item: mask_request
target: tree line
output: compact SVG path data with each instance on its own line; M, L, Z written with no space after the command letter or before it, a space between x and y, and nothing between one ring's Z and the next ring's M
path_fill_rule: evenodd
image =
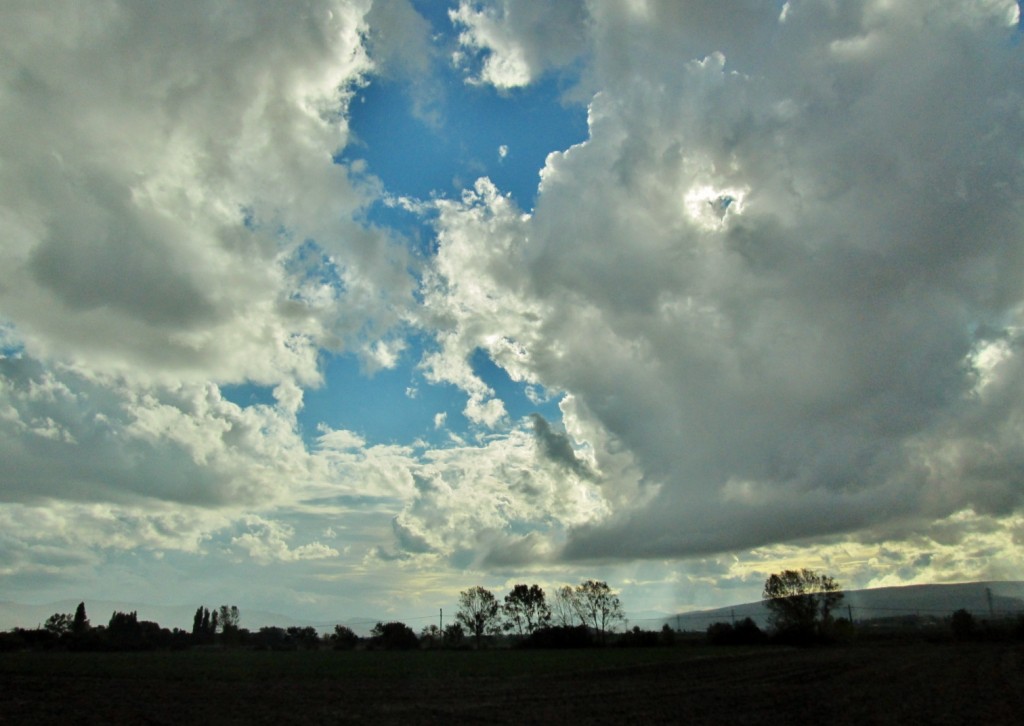
M331 648L338 650L367 649L401 650L443 648L482 648L490 644L542 648L571 648L608 645L633 646L671 645L679 635L666 623L660 631L628 630L620 597L604 581L586 580L575 586L563 585L548 595L540 585L517 584L501 599L485 587L475 586L461 592L453 622L426 626L418 633L402 621L378 622L367 637L361 637L346 625L336 625L331 633L322 634L313 626L263 627L254 632L243 627L238 606L197 607L191 629L163 628L157 623L138 619L137 612L113 612L106 625L92 626L83 601L73 613L55 613L38 629L17 628L0 636L0 650L30 649L115 650L185 649L196 647L249 647L262 650L287 650ZM853 636L853 622L834 616L844 597L840 585L830 576L806 569L774 573L765 582L761 597L769 613L769 629L766 633L749 617L738 623L714 623L706 629L706 642L723 645L774 642L802 645L844 641ZM990 626L976 624L968 611L958 611L951 619L952 634L959 639L993 638L996 631ZM1024 638L1024 616L1016 624L1016 637Z
M608 632L626 623L620 599L605 581L587 580L574 587L566 585L557 589L550 601L540 585L517 584L500 602L492 592L478 585L461 592L455 620L442 629L439 625L427 626L418 634L403 622L377 622L367 638L360 637L346 625L336 625L332 632L322 636L314 627L262 627L254 632L242 627L238 606L197 607L190 630L164 628L155 622L139 620L137 612L114 612L106 625L92 626L82 602L73 614L55 612L41 627L33 630L18 628L0 635L0 649L138 650L159 649L181 649L199 646L243 646L274 650L332 648L407 649L426 647L479 648L492 636L503 636L509 640L543 646L580 646L606 643Z

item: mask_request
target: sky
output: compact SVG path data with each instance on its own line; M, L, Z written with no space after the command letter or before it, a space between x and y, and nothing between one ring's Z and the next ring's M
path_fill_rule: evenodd
M756 600L768 574L799 566L827 571L847 588L1024 578L1024 52L1019 3L1006 0L534 0L309 0L281 3L205 0L165 3L12 0L0 8L0 599L25 603L94 599L170 605L233 604L268 611L325 623L361 616L426 624L475 584L503 594L515 584L607 580L639 625L648 611L671 613Z

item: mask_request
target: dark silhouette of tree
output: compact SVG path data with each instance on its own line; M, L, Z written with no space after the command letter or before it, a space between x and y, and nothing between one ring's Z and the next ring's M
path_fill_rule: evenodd
M965 609L959 609L952 614L951 621L951 626L954 637L958 640L966 640L970 639L975 635L976 629L976 624L973 615Z
M572 627L577 624L577 610L575 602L576 595L574 589L570 586L566 585L556 589L550 608L552 623L557 626L564 627Z
M137 611L133 611L129 613L114 611L108 624L106 632L111 633L121 631L133 631L137 629L138 623Z
M205 628L203 623L204 619L204 609L201 605L197 609L194 615L191 634L198 641L205 632ZM208 610L205 617L208 624Z
M617 641L617 645L621 647L643 648L659 646L661 642L658 631L642 630L639 626L635 626L631 629L626 631Z
M431 648L435 648L441 643L443 636L441 629L437 624L429 624L421 629L419 636L421 647Z
M582 623L594 629L598 634L600 642L604 643L606 639L606 633L616 625L626 623L621 603L618 597L604 581L587 580L576 587L574 593L573 604Z
M408 650L418 648L419 643L415 633L410 627L401 622L392 622L384 623L378 622L371 631L372 643L376 647L388 650Z
M714 645L752 645L761 643L766 640L766 636L752 619L748 617L734 625L729 623L719 622L710 625L706 632L708 642Z
M315 650L319 648L320 640L319 635L316 629L310 626L298 627L300 626L292 626L287 628L287 634L295 643L298 648L305 650Z
M221 633L221 639L224 644L236 644L241 640L240 617L238 606L221 605L216 613L217 617L213 619L219 625Z
M444 628L443 633L443 642L446 648L462 648L465 637L465 632L461 624L457 623L451 623Z
M497 631L499 624L499 603L491 592L480 586L476 586L460 593L460 607L456 617L475 638L476 648L480 648L482 637L487 634Z
M297 650L297 645L289 635L284 628L271 626L261 627L257 633L253 636L252 641L253 645L256 650L272 650L276 651Z
M237 630L241 617L238 612L238 605L233 605L229 606L225 605L221 605L219 610L217 611L221 632L226 632L229 630Z
M358 644L360 639L351 628L340 624L334 626L334 631L330 638L332 646L335 650L353 650Z
M0 633L0 638L3 638L3 645L1 649L5 651L26 649L35 651L44 650L49 650L59 643L60 637L51 631L44 628L28 629L17 627L7 633Z
M528 586L524 584L516 584L509 594L505 596L502 609L505 619L505 629L509 631L514 630L519 636L528 636L538 628L547 626L551 618L551 613L546 603L544 590L537 585Z
M194 615L193 620L192 633L194 644L209 644L214 642L218 628L220 615L216 608L212 611L208 608L200 606ZM237 640L238 632L237 624L239 619L237 607L220 606L222 610L226 608L229 626L227 641Z
M211 633L211 618L209 609L204 607L202 610L202 616L200 625L201 633L201 637L204 642Z
M676 631L667 623L665 623L660 632L660 640L663 645L673 645L676 640Z
M550 649L573 649L586 648L594 646L593 636L589 628L585 625L567 626L556 625L537 629L521 643L521 647L527 648Z
M832 577L807 569L797 570L787 570L778 574L772 574L766 581L762 595L764 603L771 613L771 621L774 628L781 634L803 639L827 634L832 622L832 612L843 598L843 593Z
M72 633L76 636L81 636L90 630L90 623L86 613L84 602L80 602L77 607L74 616L71 628Z
M54 613L44 622L44 629L57 636L62 636L72 631L73 620L70 615L62 613Z
M136 610L129 613L114 611L111 617L106 630L106 636L109 646L116 650L135 650L143 647L142 628L139 623Z

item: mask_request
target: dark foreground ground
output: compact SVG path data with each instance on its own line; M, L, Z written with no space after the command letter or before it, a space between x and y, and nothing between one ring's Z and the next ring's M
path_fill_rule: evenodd
M670 723L772 724L793 723L866 724L1024 724L1024 646L1005 644L940 644L916 643L805 650L770 648L739 650L690 646L667 649L552 652L358 652L274 653L238 651L123 654L17 653L0 655L0 723L315 724L360 721L371 723Z

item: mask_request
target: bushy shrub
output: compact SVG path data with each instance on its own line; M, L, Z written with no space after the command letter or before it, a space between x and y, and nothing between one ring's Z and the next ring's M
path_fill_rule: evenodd
M359 643L360 639L351 628L343 625L336 625L333 633L330 638L332 646L335 650L354 650Z
M707 628L707 640L714 645L756 645L766 642L767 636L752 619L748 617L734 625L729 623L721 622L715 623Z
M585 648L594 646L594 639L589 629L582 626L554 626L537 629L521 643L519 647L530 648L556 649L575 648Z
M271 626L261 628L251 638L254 648L258 650L266 650L281 651L296 650L298 646L297 644L284 628Z
M415 632L406 624L399 622L382 623L378 622L371 632L371 645L376 648L388 650L408 650L418 648L419 642Z
M660 645L659 632L642 630L639 626L634 626L632 629L625 632L618 639L617 644L622 647L654 647Z
M958 640L967 640L973 638L976 632L976 624L973 615L965 609L959 609L952 614L951 621L951 626L954 637Z

